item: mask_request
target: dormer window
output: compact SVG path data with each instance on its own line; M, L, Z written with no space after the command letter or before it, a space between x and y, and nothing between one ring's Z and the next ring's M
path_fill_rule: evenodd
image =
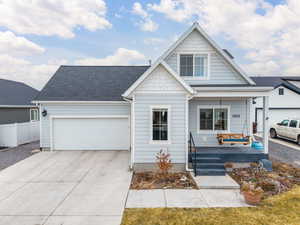
M207 54L180 54L179 57L180 64L179 68L180 76L190 78L196 78L203 79L208 77L209 71L209 55Z

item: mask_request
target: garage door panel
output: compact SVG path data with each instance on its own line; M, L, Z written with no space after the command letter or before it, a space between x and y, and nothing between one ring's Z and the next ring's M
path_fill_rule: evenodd
M299 118L300 116L300 110L298 109L282 109L284 110L276 109L270 109L269 112L269 124L271 125L275 123L281 122L282 120L287 119ZM263 110L261 109L260 108L257 112L258 130L259 132L263 131Z
M129 138L130 133L129 126L129 122L128 118L54 118L53 121L53 149L58 150L129 150Z

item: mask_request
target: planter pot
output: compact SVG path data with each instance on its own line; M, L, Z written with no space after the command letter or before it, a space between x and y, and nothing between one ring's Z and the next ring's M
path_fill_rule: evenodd
M263 195L262 193L258 194L254 194L251 192L243 192L244 197L247 204L252 205L258 205L261 201Z
M233 170L233 168L225 168L227 172L232 172Z

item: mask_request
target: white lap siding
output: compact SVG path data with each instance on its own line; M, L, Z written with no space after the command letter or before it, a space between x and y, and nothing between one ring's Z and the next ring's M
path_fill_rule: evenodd
M45 117L41 116L41 133L40 144L42 148L50 148L50 117L53 116L109 116L114 115L118 116L121 115L130 116L130 104L122 104L118 105L114 104L42 104L41 111L46 110L48 115Z
M221 105L219 100L189 100L189 131L192 132L196 146L219 146L216 136L216 134L208 131L204 133L199 133L197 129L197 125L199 122L197 111L199 106L220 106L224 105L229 106L230 115L229 116L229 123L230 133L239 133L250 134L250 114L249 99L246 107L246 99L232 100L225 100L223 99ZM237 117L238 114L241 117ZM247 111L246 109L247 106Z
M185 110L186 102L186 94L155 94L135 94L135 140L134 163L155 163L155 155L162 149L167 149L171 156L172 163L185 163L186 135L186 125L185 121L186 109ZM151 121L151 106L155 106L160 105L166 105L170 106L170 111L169 115L170 123L169 129L170 135L170 144L151 144L150 141L152 136Z
M202 36L198 31L193 31L183 42L166 57L165 61L169 64L172 69L178 73L179 65L179 54L197 54L210 53L210 78L207 80L187 80L186 82L193 85L202 84L245 84L246 82L223 58Z

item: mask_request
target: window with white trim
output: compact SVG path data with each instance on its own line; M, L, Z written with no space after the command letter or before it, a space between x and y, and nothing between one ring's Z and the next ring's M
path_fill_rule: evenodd
M179 64L180 76L187 77L202 78L206 78L208 75L208 54L180 54L179 59Z
M152 141L168 141L169 133L169 110L168 108L164 108L154 107L156 108L152 108L152 128L151 126L152 132Z
M229 108L227 107L199 107L198 110L198 127L199 131L225 131L229 130L228 126L229 120Z
M39 110L37 109L30 109L30 121L39 121Z

